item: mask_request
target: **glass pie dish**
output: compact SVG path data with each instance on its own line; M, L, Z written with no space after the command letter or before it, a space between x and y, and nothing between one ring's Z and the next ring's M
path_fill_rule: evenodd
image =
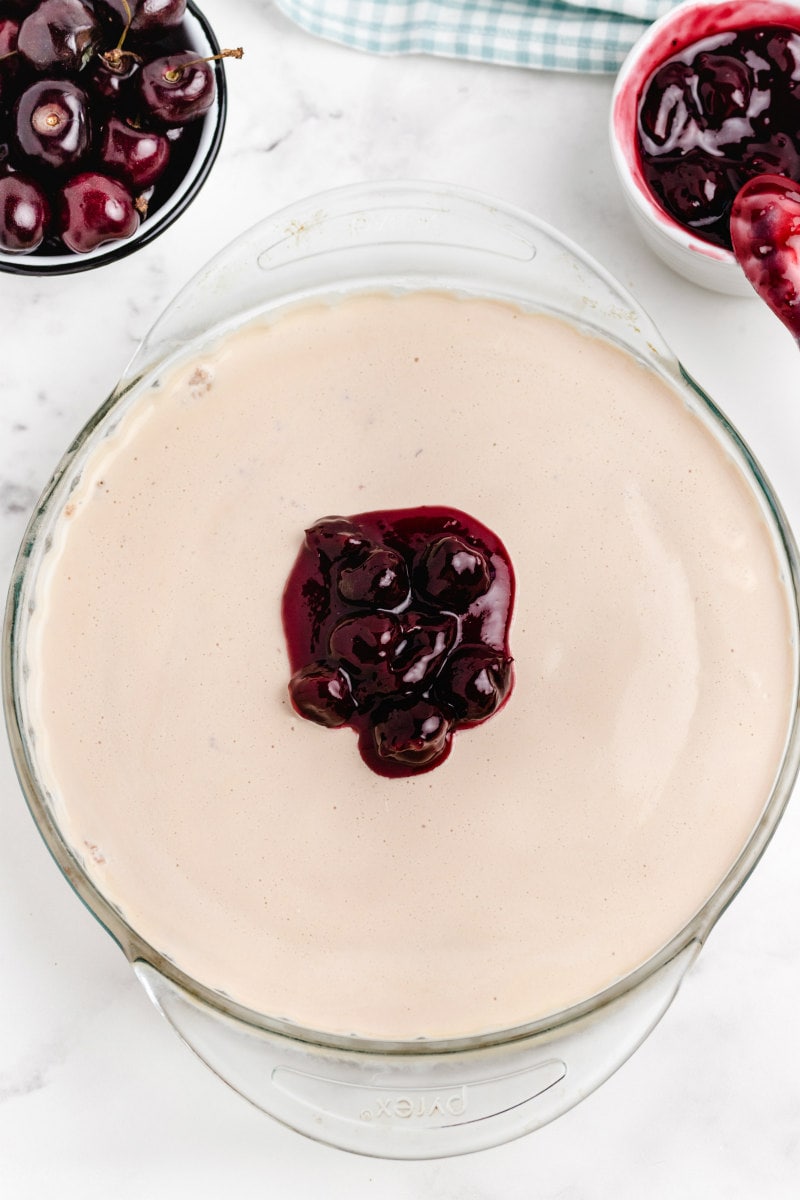
M557 1117L597 1087L628 1057L662 1016L713 925L753 869L780 820L798 770L798 573L796 548L780 506L750 453L711 401L691 382L637 303L602 270L554 231L520 211L484 197L436 185L396 183L356 187L316 196L273 216L240 237L183 290L144 341L114 391L62 459L34 514L14 568L3 639L4 705L16 768L33 817L66 879L120 946L150 997L182 1037L214 1071L256 1106L309 1137L360 1153L397 1158L431 1158L474 1151L518 1137ZM523 310L555 315L619 347L664 380L715 438L755 501L772 544L791 626L792 705L780 767L764 798L760 819L712 895L652 957L603 990L536 1020L479 1035L404 1041L332 1034L246 1007L188 974L158 946L151 945L100 888L85 857L68 840L48 788L30 693L31 621L36 611L37 585L52 547L54 528L90 457L141 395L169 369L254 319L308 303L374 292L400 294L436 291L509 302Z

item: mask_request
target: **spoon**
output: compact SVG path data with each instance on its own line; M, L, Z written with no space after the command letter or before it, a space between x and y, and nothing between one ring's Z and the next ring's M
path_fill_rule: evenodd
M734 255L754 289L776 315L791 332L800 346L800 185L781 175L759 175L748 181L737 194L731 210L730 227Z

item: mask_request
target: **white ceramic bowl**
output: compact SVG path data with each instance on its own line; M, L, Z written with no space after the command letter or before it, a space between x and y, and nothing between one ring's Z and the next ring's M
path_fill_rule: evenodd
M800 31L800 3L784 0L690 0L654 23L631 50L620 70L613 93L610 124L610 137L613 160L629 207L635 222L648 244L667 265L691 281L713 290L733 295L755 295L731 252L705 241L681 226L663 209L648 187L641 170L636 131L638 109L645 84L659 65L688 45L720 33L763 25L783 25Z

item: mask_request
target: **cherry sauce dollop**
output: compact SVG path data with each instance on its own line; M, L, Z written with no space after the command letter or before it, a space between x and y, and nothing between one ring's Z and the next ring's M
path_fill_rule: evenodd
M454 731L484 722L506 702L514 682L508 634L514 599L514 574L508 554L499 538L473 517L448 507L420 507L322 518L309 528L285 587L282 613L291 673L289 695L297 713L328 728L348 726L357 732L360 753L366 765L381 776L398 777L420 773L442 764L450 752Z

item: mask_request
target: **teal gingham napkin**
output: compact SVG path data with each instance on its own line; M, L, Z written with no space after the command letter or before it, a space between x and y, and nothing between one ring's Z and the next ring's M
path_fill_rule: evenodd
M590 0L589 4L574 0L275 0L288 17L313 34L366 51L387 54L422 53L544 69L602 72L616 71L628 51L650 22L675 7L675 0Z

